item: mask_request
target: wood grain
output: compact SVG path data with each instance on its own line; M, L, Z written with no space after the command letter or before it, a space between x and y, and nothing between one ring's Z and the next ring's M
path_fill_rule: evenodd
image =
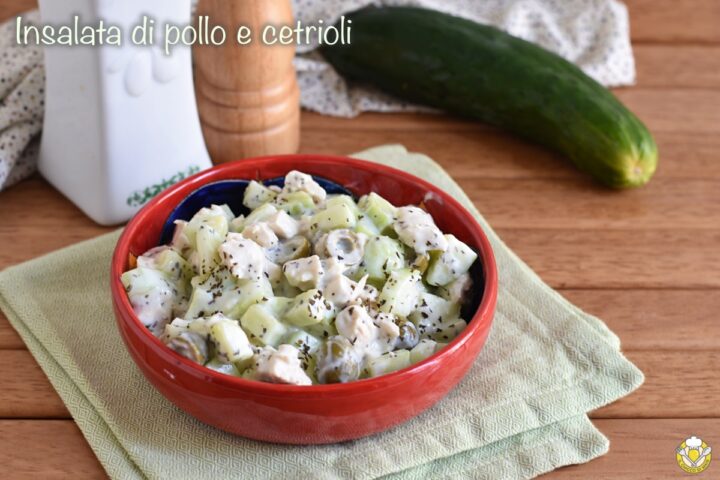
M589 230L497 229L500 237L550 285L555 288L665 288L669 289L720 288L720 230Z
M587 178L578 178L561 181L554 179L490 179L462 177L465 190L478 208L494 228L515 228L595 230L612 229L636 230L641 229L720 229L720 180L707 180L665 179L660 176L644 188L622 191L613 191L596 184Z
M22 340L12 327L3 313L0 310L0 349L6 350L25 349L25 346Z
M25 350L2 350L0 356L0 418L69 418L69 414L64 404L30 353Z
M715 418L703 419L640 419L622 420L604 419L594 420L594 424L610 439L610 452L604 456L583 465L565 467L542 477L567 480L610 479L656 480L682 478L683 474L675 462L674 450L687 436L694 434L707 439L714 445L719 442L720 420ZM32 477L53 479L60 478L106 478L101 466L86 443L76 425L68 420L35 421L29 420L0 420L0 462L4 466L3 477L8 480L24 479Z
M720 351L714 350L663 351L625 351L626 356L647 376L644 385L632 394L590 414L592 418L720 418L720 405L717 401L720 397Z
M686 474L679 468L675 460L675 449L687 436L694 435L708 439L716 445L720 440L720 420L715 418L690 420L684 419L596 420L592 422L610 439L610 452L606 455L583 465L567 467L555 471L541 478L545 480L551 478L565 480L610 479L661 480L686 478ZM707 471L707 475L701 474L697 478L716 478L716 465L711 465Z
M304 126L301 152L332 155L347 154L378 145L389 144L403 144L411 151L424 153L440 163L463 188L467 186L466 180L504 178L511 179L588 179L566 160L559 155L543 148L523 141L512 135L489 128L459 129L450 131L361 129L338 132L331 129L318 129L312 126L317 114L303 112ZM720 136L690 133L664 133L656 137L660 154L660 164L654 180L674 178L685 179L720 179L720 164L717 160L717 152L720 148ZM422 116L416 115L415 119L423 118L429 121L438 116L426 115ZM368 114L360 117L356 121L375 116ZM406 115L397 115L399 121L405 121ZM457 121L444 116L450 122ZM587 180L588 185L596 185Z
M3 466L3 478L9 480L33 478L44 479L102 479L107 477L102 467L94 455L75 423L69 420L50 420L40 421L18 420L1 420L0 425L0 462Z
M695 44L641 44L632 45L636 63L637 84L645 89L654 87L683 89L700 88L717 88L720 83L720 45L708 44L699 45Z
M37 0L4 0L0 5L0 21L10 18L31 9L37 8Z
M631 37L633 42L667 42L720 43L720 2L713 0L625 0L629 10L631 29Z

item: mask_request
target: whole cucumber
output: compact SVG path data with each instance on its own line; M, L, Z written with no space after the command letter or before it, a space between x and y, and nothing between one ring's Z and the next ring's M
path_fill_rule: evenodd
M352 20L352 35L350 44L321 47L323 55L341 74L351 79L369 83L401 98L481 120L562 152L580 168L610 187L635 187L645 184L656 170L658 155L654 139L640 120L616 99L613 94L566 60L538 46L491 27L435 11L412 7L370 7L345 16Z

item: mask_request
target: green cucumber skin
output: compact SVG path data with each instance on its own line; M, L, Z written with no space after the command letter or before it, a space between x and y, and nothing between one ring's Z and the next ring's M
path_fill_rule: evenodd
M341 74L353 80L369 83L401 98L484 121L559 151L567 156L580 168L607 185L618 188L641 186L648 181L656 169L658 156L654 139L642 122L616 99L614 95L571 63L544 49L494 28L431 10L412 7L370 7L345 16L353 21L351 44L321 47L322 54Z

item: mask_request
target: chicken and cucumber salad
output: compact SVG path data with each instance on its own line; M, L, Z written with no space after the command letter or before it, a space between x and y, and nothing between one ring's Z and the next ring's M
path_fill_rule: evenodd
M250 182L242 199L250 214L236 216L225 204L200 209L189 221L177 221L171 244L155 247L137 258L135 268L122 274L122 282L138 319L173 351L218 372L259 381L299 385L338 383L379 376L408 366L429 357L455 338L467 325L460 310L472 286L469 269L478 257L475 252L460 240L439 230L429 213L417 206L395 206L374 192L355 200L350 195L330 195L310 176L294 170L286 175L283 188Z

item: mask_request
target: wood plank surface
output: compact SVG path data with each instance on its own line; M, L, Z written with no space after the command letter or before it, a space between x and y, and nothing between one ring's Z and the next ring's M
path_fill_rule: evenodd
M542 477L543 480L549 479L574 480L609 479L656 480L691 478L678 467L675 458L675 449L683 440L692 434L708 440L712 446L720 443L720 418L690 420L684 419L594 420L593 423L610 439L610 450L608 454L586 464L562 468ZM717 464L711 464L703 474L695 475L699 479L709 479L718 478Z
M668 289L711 288L720 288L720 230L593 230L497 229L500 237L553 288L664 288Z
M717 320L720 309L720 293L713 290L682 290L672 289L650 290L560 290L561 294L585 311L602 319L621 340L621 346L624 351L648 351L658 353L669 351L718 351L720 344L720 325ZM658 371L654 373L663 376L663 371Z
M595 425L610 439L610 453L586 464L562 468L542 478L554 478L566 480L611 479L626 478L636 480L658 480L683 478L684 474L675 463L674 450L684 439L693 434L706 439L713 445L720 443L720 419L640 419L622 420L604 419L594 420ZM33 421L23 420L0 420L0 462L4 466L3 478L10 480L31 478L106 478L102 468L73 422L68 420ZM712 478L716 465L711 465L706 475L697 478ZM19 450L24 455L16 455Z
M720 45L712 44L670 44L641 43L633 45L633 51L636 63L637 84L645 89L658 87L663 88L683 89L704 88L716 89L720 84Z
M0 350L10 350L25 349L25 346L18 334L12 327L3 313L0 310Z
M69 418L69 414L64 404L28 350L1 350L0 355L0 388L2 401L0 405L0 418Z
M51 420L39 421L17 420L0 420L0 462L3 466L3 478L9 480L34 478L41 479L102 479L107 477L102 467L74 422L69 420Z
M312 123L320 123L317 114L304 112L303 119L307 119L303 128L301 152L332 155L348 154L378 145L389 144L404 144L411 152L422 152L439 162L467 191L468 181L482 179L572 179L578 182L583 178L591 191L597 186L559 155L505 133L490 128L469 130L461 129L446 131L408 129L404 130L390 130L366 128L344 131L340 134L335 130L315 127ZM659 167L654 179L720 179L720 164L717 160L717 152L720 148L720 135L669 132L656 137L660 154ZM433 115L411 117L435 121L444 118L450 122L456 121L447 116ZM398 122L406 122L410 115L397 115ZM365 114L361 118L377 117L375 114ZM342 125L346 120L338 120Z
M717 25L720 20L720 3L716 0L625 0L624 2L628 7L631 29L631 38L633 43L640 42L675 43L684 42L699 43L703 44L720 42L720 30Z

